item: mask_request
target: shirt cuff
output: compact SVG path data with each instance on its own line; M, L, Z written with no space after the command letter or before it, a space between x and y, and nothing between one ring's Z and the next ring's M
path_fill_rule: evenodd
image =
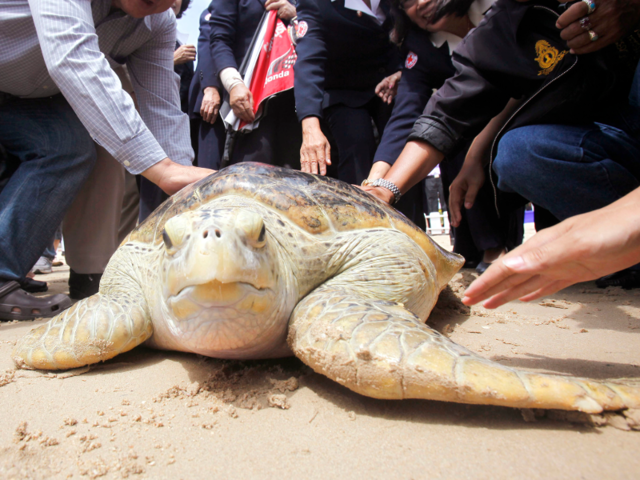
M446 156L450 155L455 148L457 141L450 133L446 127L436 120L430 117L420 117L416 122L410 135L408 141L414 141L414 140L426 142L430 144Z
M122 164L128 172L134 175L139 174L162 160L168 156L153 135L148 129L144 129L142 132L118 148L113 154L114 158Z

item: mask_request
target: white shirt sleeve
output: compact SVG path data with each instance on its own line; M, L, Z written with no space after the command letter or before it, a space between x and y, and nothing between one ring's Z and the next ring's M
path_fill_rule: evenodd
M94 140L108 151L133 174L140 173L168 156L138 114L130 97L122 88L119 79L100 50L92 15L91 0L28 0L45 62L50 75ZM170 116L175 108L168 108L168 85L175 81L173 70L167 80L160 78L144 92L136 84L136 78L146 78L150 74L162 75L167 66L153 67L145 64L154 60L143 47L139 57L130 62L130 71L138 99L141 105L155 95L159 103L146 108L145 115L152 124L163 121L152 116L168 115L170 122L177 127L182 121L186 127L185 134L188 139L188 120L178 121ZM180 163L187 164L188 158L176 158ZM173 52L172 44L169 51Z

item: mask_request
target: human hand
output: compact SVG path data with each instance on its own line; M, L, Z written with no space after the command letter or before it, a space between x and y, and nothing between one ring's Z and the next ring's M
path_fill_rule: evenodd
M213 170L197 167L180 165L172 161L167 157L141 173L142 175L162 189L167 195L172 195L186 186L210 175L216 172Z
M213 124L216 121L221 103L220 95L216 87L205 87L200 112L203 121Z
M481 163L467 159L464 164L461 170L449 187L449 211L451 215L451 225L458 228L462 219L461 209L463 204L466 209L472 208L476 197L485 180L485 175L483 167Z
M380 178L384 178L384 177L392 166L388 163L383 161L378 161L373 164L367 179L367 182L370 183Z
M395 96L397 95L398 85L402 75L402 71L399 71L385 78L377 85L375 89L375 93L387 104L391 104Z
M517 298L523 301L530 301L556 292L574 283L591 280L616 272L640 262L640 213L638 207L640 200L640 188L603 209L570 218L553 227L542 230L525 243L492 264L486 272L470 285L464 295L463 302L469 306L487 299L483 305L487 308L495 308Z
M274 10L278 10L278 17L283 20L287 21L291 19L296 16L296 10L294 6L287 0L267 0L265 4L265 8L267 11Z
M196 47L193 45L182 45L174 51L174 65L184 64L190 61L194 61L196 57Z
M578 2L569 7L557 20L556 27L562 30L560 35L566 41L573 54L584 54L596 51L610 45L631 32L640 20L640 0L597 0L596 9L592 14L588 15L588 6L584 1ZM591 41L588 30L595 32L598 36L597 40ZM585 18L585 28L582 27L580 21Z
M326 169L327 165L331 165L330 155L331 151L329 142L322 132L318 117L308 117L302 120L302 130L303 140L300 153L301 171L303 172L326 175Z
M365 186L357 186L362 190L376 197L386 203L390 205L394 202L395 198L392 192L382 187L374 187L367 185Z
M239 83L229 92L230 96L230 105L235 115L246 122L254 122L255 116L253 109L253 97L251 91L243 83Z

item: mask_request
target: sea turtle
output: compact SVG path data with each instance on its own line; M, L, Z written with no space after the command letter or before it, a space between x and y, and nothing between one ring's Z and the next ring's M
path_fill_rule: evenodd
M99 293L82 301L25 336L12 352L17 365L37 369L68 369L107 360L140 344L227 359L257 359L295 355L318 372L359 393L381 399L417 398L515 407L578 410L591 413L640 406L640 389L623 385L519 371L485 360L424 325L442 289L462 265L462 258L439 247L427 235L392 208L356 188L329 178L246 162L223 170L174 195L126 238L112 258L102 278Z

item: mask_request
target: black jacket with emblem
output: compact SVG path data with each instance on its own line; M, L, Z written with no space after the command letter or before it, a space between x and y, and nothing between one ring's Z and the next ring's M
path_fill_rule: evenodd
M460 145L480 132L489 121L503 109L510 98L527 99L507 123L500 134L517 127L535 124L583 124L594 120L623 128L622 112L628 104L628 97L637 59L625 62L614 45L593 54L578 56L569 53L566 43L555 26L561 7L556 0L534 0L524 3L513 0L498 0L475 30L471 32L452 54L456 75L447 81L430 100L408 139L428 142L446 155L452 155Z
M393 25L387 2L383 0L380 4L388 17L382 26L368 15L344 7L344 0L298 0L297 10L299 25L298 33L305 32L298 40L297 49L298 58L295 65L295 88L296 108L299 121L312 115L321 118L323 109L340 103L355 108L363 106L375 96L375 88L382 79L400 69L399 49L388 38Z

